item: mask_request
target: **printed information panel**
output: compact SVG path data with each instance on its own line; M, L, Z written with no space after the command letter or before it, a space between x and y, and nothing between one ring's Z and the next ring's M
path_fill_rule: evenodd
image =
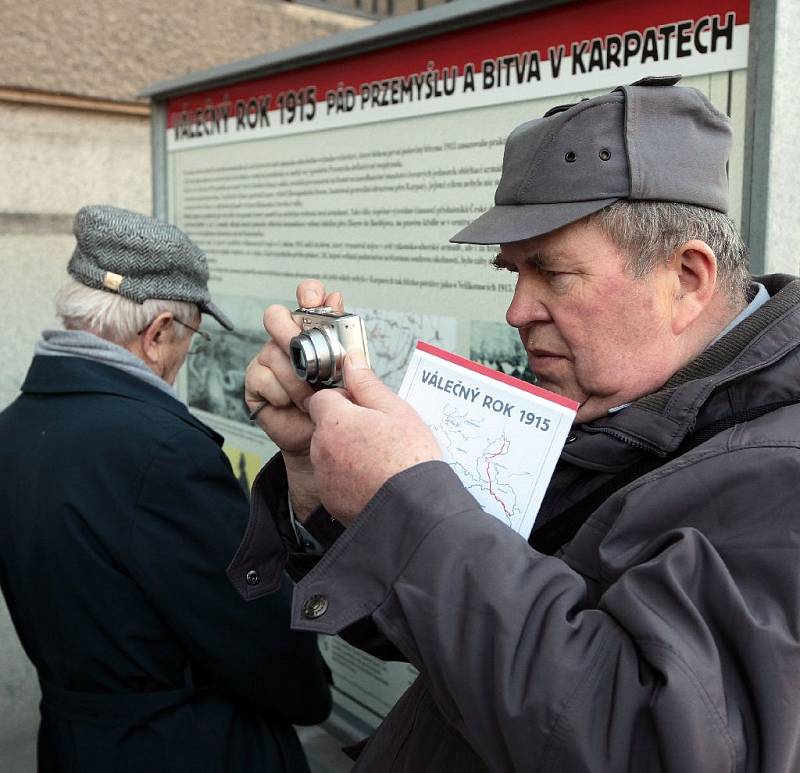
M682 0L661 4L624 0L591 0L563 5L371 51L360 56L290 70L271 76L171 99L167 103L167 217L187 231L210 255L212 297L235 321L237 332L228 335L212 322L203 325L212 338L190 362L179 383L192 409L223 433L240 460L265 459L275 450L249 422L241 399L245 365L265 340L260 314L272 302L295 306L294 289L300 278L317 277L344 294L346 308L364 316L376 372L397 389L418 338L512 376L531 377L517 333L504 323L504 312L513 291L513 276L490 269L491 248L449 244L448 238L492 204L506 136L517 125L559 105L599 94L647 75L683 74L685 84L698 88L734 120L735 144L730 164L732 216L738 223L740 213L749 17L749 0ZM347 713L366 725L374 725L414 676L409 666L373 662L360 653L345 656L346 644L324 645Z

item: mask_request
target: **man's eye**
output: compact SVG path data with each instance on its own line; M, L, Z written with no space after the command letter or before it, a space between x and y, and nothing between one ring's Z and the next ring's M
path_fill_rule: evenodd
M567 283L571 274L567 272L563 272L548 270L542 270L541 273L547 282L555 287L559 287Z

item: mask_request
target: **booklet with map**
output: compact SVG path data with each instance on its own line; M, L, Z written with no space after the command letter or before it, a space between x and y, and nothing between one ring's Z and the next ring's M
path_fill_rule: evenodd
M434 433L442 449L444 457L483 508L527 539L578 407L574 401L420 341L411 358L398 394L414 407Z

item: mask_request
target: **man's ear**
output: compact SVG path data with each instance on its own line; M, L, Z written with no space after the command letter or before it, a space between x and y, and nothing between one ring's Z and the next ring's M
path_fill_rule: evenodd
M672 309L672 330L675 335L680 335L698 319L714 297L717 285L717 260L714 252L709 245L700 240L694 239L679 246L672 255L670 265L675 274L675 283L676 291Z
M164 353L164 349L161 345L171 333L171 326L173 315L169 312L161 312L142 333L141 344L142 353L148 365L152 367L160 365Z

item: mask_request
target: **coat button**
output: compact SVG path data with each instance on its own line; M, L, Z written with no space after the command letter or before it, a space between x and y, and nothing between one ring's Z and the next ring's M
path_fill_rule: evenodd
M248 585L255 586L259 584L261 580L259 574L254 570L247 571L246 578L245 578Z
M573 442L577 439L577 435L574 433L569 433L565 441L568 444Z
M316 619L324 615L328 608L328 599L323 595L315 594L306 599L302 608L302 613L305 618L310 619Z

